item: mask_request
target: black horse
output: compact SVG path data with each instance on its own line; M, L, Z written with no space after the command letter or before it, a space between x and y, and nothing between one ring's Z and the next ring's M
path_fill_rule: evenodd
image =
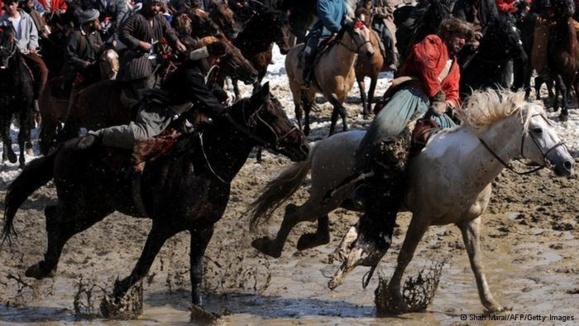
M460 83L461 97L469 96L473 89L496 88L508 88L508 77L509 71L506 67L510 59L520 64L528 62L528 55L523 48L519 32L512 20L505 16L499 16L490 23L476 51L465 58L458 58L461 63L461 78Z
M450 17L452 5L455 0L431 0L429 1L421 1L415 6L404 6L400 7L394 11L394 22L397 28L396 33L396 46L398 50L400 63L402 63L410 52L413 45L421 41L428 35L438 32L440 23L445 19Z
M288 13L288 19L291 32L296 38L296 44L305 42L305 36L308 29L313 23L315 19L315 13L317 0L282 0L278 4L280 11Z
M290 50L289 37L289 25L286 16L277 11L261 6L246 23L243 29L233 41L233 45L238 48L246 59L251 63L258 73L257 81L254 83L254 87L260 85L262 80L267 73L267 69L272 60L273 56L272 51L274 42L279 47L282 54L286 54ZM233 83L235 96L238 98L240 93L237 86L237 82L234 78Z
M132 181L117 169L112 169L103 157L111 151L97 147L85 152L77 150L78 138L68 141L46 156L30 162L11 184L6 195L3 235L6 241L13 233L13 223L17 210L29 195L53 178L57 190L59 203L45 208L48 243L47 250L43 260L27 269L26 276L38 279L54 276L63 247L72 236L89 228L116 210L134 217L148 217L154 221L141 255L131 274L126 278L116 282L113 293L114 301L118 303L131 287L145 276L159 251L167 239L182 231L189 231L191 236L190 262L191 266L192 302L197 305L202 304L201 291L204 253L213 233L215 223L222 217L229 199L231 182L246 161L253 147L258 144L287 156L294 161L305 160L308 154L308 144L302 132L290 122L279 101L271 96L267 82L263 88L248 98L242 99L229 109L231 118L208 125L202 131L183 136L168 153L147 164L140 180L140 194L133 193ZM142 200L134 201L134 196L140 196ZM127 162L130 153L124 152Z
M16 44L15 35L15 31L12 25L8 23L0 26L0 139L3 143L3 161L9 160L12 164L17 161L17 157L12 148L12 141L10 135L10 126L14 115L17 115L20 129L18 136L18 143L20 150L18 161L22 167L25 163L25 151L32 156L32 147L30 133L33 121L34 89L32 76L30 70L26 64L23 57Z

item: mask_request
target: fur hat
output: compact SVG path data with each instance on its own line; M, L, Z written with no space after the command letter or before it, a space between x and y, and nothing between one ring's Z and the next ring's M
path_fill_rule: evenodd
M88 23L95 20L99 18L100 14L99 10L93 9L89 9L84 11L79 11L78 16L78 20L81 25Z
M468 40L472 40L474 37L474 30L472 24L457 18L452 17L442 21L440 25L440 33L447 31L453 33L457 33L465 36Z

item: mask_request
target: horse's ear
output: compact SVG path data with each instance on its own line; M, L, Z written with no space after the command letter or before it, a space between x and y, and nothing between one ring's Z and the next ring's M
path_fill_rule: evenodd
M270 92L269 81L267 82L263 85L262 84L262 88L261 90L262 94L268 94L268 96Z

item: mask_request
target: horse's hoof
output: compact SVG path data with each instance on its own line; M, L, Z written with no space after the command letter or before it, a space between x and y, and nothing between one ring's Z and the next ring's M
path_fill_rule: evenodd
M115 296L104 295L100 305L100 312L105 318L126 320L135 319L143 313L143 290L142 283L140 282L135 284L123 298L119 298Z
M17 157L15 153L8 152L8 159L10 163L16 163L17 161Z
M56 272L56 268L47 271L42 267L42 263L38 263L34 265L33 265L26 270L25 275L27 277L31 277L36 279L39 280L49 277L51 278L55 276Z
M564 122L568 121L568 114L563 114L562 112L559 116L559 120L562 122Z
M301 251L304 250L316 247L321 245L328 244L330 239L329 236L321 235L321 236L315 233L306 233L308 234L303 234L299 239L297 245L297 249Z
M273 246L273 241L268 237L262 237L264 238L259 238L252 241L251 245L256 249L262 253L266 255L270 256L274 258L279 258L281 255L281 250Z
M29 156L34 156L34 153L32 148L27 148L25 152L26 155Z

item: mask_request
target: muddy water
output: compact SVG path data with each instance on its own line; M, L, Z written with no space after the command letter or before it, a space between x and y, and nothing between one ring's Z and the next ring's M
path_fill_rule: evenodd
M431 228L419 246L416 257L408 269L415 276L420 269L449 256L443 271L437 294L426 312L380 318L376 318L373 300L378 281L376 276L366 289L362 289L361 281L366 269L360 268L348 277L345 283L334 291L326 289L328 278L338 266L327 264L327 256L336 246L339 234L344 234L347 223L337 223L332 226L333 241L329 245L303 252L293 250L297 236L293 236L281 259L270 259L254 254L248 246L238 270L247 278L248 267L261 264L263 268L254 272L271 276L268 288L258 294L250 290L252 284L216 292L222 294L208 294L205 298L205 308L212 312L224 314L219 322L235 325L273 325L304 324L328 325L437 324L464 324L461 314L467 314L467 323L489 325L494 322L471 319L483 312L477 293L473 275L457 229L451 226ZM34 281L25 279L29 286L19 289L14 280L3 277L0 312L0 324L40 323L44 325L59 325L63 323L91 320L92 325L114 325L189 324L189 288L186 262L188 235L182 235L171 241L160 255L152 268L150 282L144 285L145 313L137 320L126 322L74 317L74 297L78 290L78 282L97 286L93 291L92 312L98 311L98 298L102 292L98 287L110 288L115 276L127 274L135 261L144 238L147 222L141 222L134 236L125 230L118 230L118 221L107 220L103 225L74 240L63 256L58 276L52 280ZM540 316L567 315L579 318L579 308L576 291L579 285L574 252L562 251L560 247L578 248L579 241L569 232L556 232L540 229L519 229L507 215L488 215L483 234L483 248L488 280L497 299L504 305L513 309L508 313ZM386 277L392 273L396 255L403 238L403 231L398 231L393 248L380 265L380 273ZM123 231L127 237L120 243L137 242L123 250L107 248L107 244L96 244L108 231L115 238ZM209 252L215 256L232 249L225 236L218 231ZM21 275L28 262L24 262L19 269L12 269L13 276ZM409 218L400 218L401 230L405 229ZM26 244L15 249L29 249L37 244ZM85 296L79 302L89 305ZM547 320L543 325L560 323ZM239 240L243 247L247 246L247 241ZM208 282L217 282L215 275ZM119 218L125 223L133 220ZM496 229L509 230L505 234ZM221 277L233 277L231 273ZM79 250L78 244L86 245ZM224 261L219 264L224 270ZM266 283L262 278L257 283Z

